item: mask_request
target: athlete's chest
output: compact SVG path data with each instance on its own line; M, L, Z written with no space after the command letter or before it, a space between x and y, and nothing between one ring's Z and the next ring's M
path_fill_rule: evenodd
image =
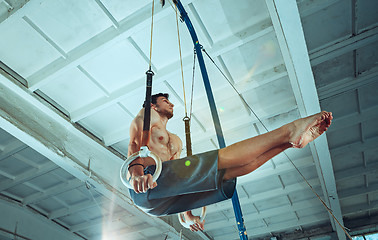
M151 140L153 144L159 145L162 147L166 147L172 154L176 153L178 149L178 145L175 140L176 136L173 134L169 132L163 127L161 127L157 125L151 127Z

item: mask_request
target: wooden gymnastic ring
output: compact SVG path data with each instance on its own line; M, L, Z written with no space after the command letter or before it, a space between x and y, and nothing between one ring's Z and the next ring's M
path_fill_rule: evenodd
M190 228L190 224L185 221L183 215L183 213L179 213L178 215L179 221L183 227L190 229L188 228ZM200 221L202 222L205 218L207 210L206 211L206 206L204 206L203 208L202 206L202 211L200 217Z
M136 152L126 159L124 163L122 165L120 171L120 177L122 182L127 188L132 189L133 189L127 178L128 170L129 165L136 159L139 157L150 157L154 160L156 164L156 168L154 173L152 177L153 182L157 182L156 181L159 177L162 170L162 162L158 155L154 154L154 153L147 150L147 152L143 149L137 152Z

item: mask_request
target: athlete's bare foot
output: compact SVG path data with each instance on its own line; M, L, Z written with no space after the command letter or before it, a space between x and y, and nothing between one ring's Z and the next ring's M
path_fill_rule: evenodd
M333 117L331 112L323 111L319 113L305 118L299 119L295 121L290 124L291 132L290 142L294 148L302 148L306 146L310 142L314 140L326 131L331 124Z

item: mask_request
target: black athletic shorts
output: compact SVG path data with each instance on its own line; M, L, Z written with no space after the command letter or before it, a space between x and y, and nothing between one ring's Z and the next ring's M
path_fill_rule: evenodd
M232 179L227 181L223 181L224 170L218 170L218 150L216 150L191 156L180 159L163 162L162 171L160 176L157 181L157 187L149 190L145 193L136 193L130 188L130 194L135 204L146 213L156 216L162 216L186 211L226 200L232 197L235 189L236 179ZM144 174L153 174L155 170L155 165L145 168Z

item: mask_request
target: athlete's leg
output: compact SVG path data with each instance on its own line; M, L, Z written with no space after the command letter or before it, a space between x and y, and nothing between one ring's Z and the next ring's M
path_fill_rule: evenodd
M226 169L226 171L223 178L224 180L228 180L234 178L248 174L255 170L278 154L291 147L292 147L292 144L288 143L287 144L283 144L271 149L257 157L254 161L252 161L245 165Z
M281 152L290 147L302 148L322 134L330 126L332 118L332 114L324 111L309 117L300 119L285 125L275 130L234 144L219 150L218 157L218 169L226 169L225 179L244 175L253 171L270 159Z
M219 150L218 155L218 169L226 169L238 167L242 167L252 162L256 159L261 155L270 150L285 143L289 143L290 135L290 131L286 125L273 131L250 138L236 143Z

